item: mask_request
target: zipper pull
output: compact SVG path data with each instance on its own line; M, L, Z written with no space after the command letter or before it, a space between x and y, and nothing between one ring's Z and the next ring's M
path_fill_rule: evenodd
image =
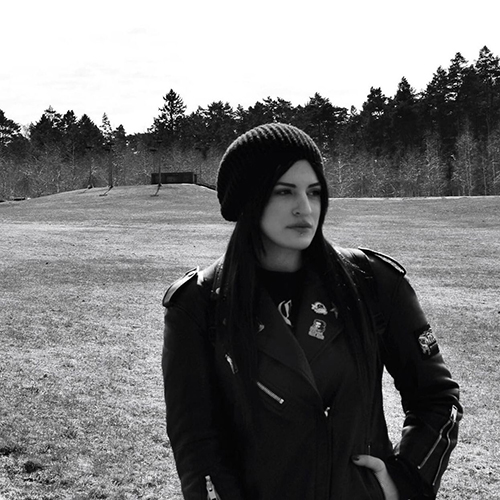
M324 413L327 418L329 415L330 409L332 408L328 407L326 409L325 407Z
M453 405L451 411L450 415L450 419L453 423L454 424L456 423L458 414L458 410L457 406Z
M207 475L206 477L205 475L206 484L206 488L208 496L207 495L207 500L220 500L220 498L216 492L210 476L211 475Z
M236 365L233 360L227 352L225 355L225 357L230 366L232 373L235 374L238 372L238 369Z
M285 402L285 400L276 394L267 387L261 383L262 382L257 381L257 386L272 399L281 405Z

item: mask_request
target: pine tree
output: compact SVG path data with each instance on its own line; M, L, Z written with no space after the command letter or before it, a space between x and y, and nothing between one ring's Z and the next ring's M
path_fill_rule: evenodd
M347 120L347 109L336 107L332 105L329 99L325 98L316 92L309 100L304 107L299 107L295 113L294 122L301 128L310 134L324 152L331 152L336 138L337 133Z
M404 76L399 84L396 93L390 104L389 112L390 126L390 130L389 135L392 148L405 149L421 144L421 133L419 127L419 102L415 91L410 85Z
M104 113L102 118L102 122L100 127L104 140L106 143L112 141L113 137L113 132L110 121L106 113Z
M494 56L486 46L481 49L478 59L475 64L475 69L478 77L477 112L477 128L478 138L483 141L486 141L489 135L499 123L500 119L500 60L498 56Z
M160 113L158 117L154 119L153 125L149 131L156 135L164 146L171 146L176 142L182 139L182 126L185 119L185 115L186 107L181 97L172 89L163 97L164 105L159 109Z
M373 88L372 86L357 120L359 128L359 133L365 148L377 157L381 155L387 150L387 143L389 128L389 122L388 107L389 101L380 88Z
M16 123L12 120L6 117L4 111L0 109L0 149L5 147L12 142L15 137L20 133L21 127Z
M42 115L39 121L29 126L29 134L33 145L38 149L48 149L60 146L63 135L63 132L61 128L62 116L53 109L50 105Z

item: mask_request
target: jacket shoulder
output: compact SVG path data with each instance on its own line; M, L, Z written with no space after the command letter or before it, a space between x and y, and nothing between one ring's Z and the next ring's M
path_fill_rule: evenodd
M390 256L380 252L367 248L359 247L359 251L366 255L371 264L380 267L388 267L395 271L402 276L406 276L406 270L402 264L395 259Z
M184 276L177 280L169 286L164 295L163 300L163 306L168 307L172 304L179 295L181 291L194 283L196 283L195 278L197 278L199 272L199 268L193 268L187 272Z
M182 277L170 285L164 295L163 300L163 306L167 308L180 299L182 295L189 294L193 300L194 296L201 293L204 297L209 297L214 293L215 285L218 280L222 266L222 257L208 267L200 271L199 267L191 269Z
M393 258L387 255L365 247L353 248L344 248L335 246L334 249L339 255L360 269L368 276L372 274L371 266L375 266L379 270L386 270L391 269L404 276L406 272L405 268L397 261Z

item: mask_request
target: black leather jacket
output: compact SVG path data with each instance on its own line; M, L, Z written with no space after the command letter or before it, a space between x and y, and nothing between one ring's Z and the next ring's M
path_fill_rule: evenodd
M370 305L380 329L380 359L368 406L361 403L353 361L345 341L350 326L340 324L333 311L312 305L328 303L318 276L309 272L304 288L295 335L308 335L307 357L267 294L262 293L259 309L260 328L257 334L259 354L258 383L260 395L255 426L250 430L242 424L235 409L239 377L230 354L216 335L210 335L213 284L216 264L201 272L192 271L168 289L164 299L166 309L163 357L162 361L167 412L167 428L185 500L207 499L207 485L213 486L222 500L258 499L263 500L353 500L384 499L383 493L372 471L352 464L352 455L371 454L385 460L403 498L434 498L451 452L455 447L462 410L458 400L458 387L445 366L431 330L402 268L379 254L366 251L370 269L366 274L377 297ZM389 440L383 411L381 379L384 365L392 376L401 395L405 418L401 440L394 448ZM338 249L352 259L351 252ZM324 394L331 394L325 403Z

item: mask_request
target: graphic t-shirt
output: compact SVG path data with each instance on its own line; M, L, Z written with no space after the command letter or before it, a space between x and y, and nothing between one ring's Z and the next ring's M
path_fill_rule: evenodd
M294 330L296 315L299 308L301 291L304 279L304 271L301 269L295 272L284 272L270 271L260 268L258 270L258 278L270 296L286 323Z

